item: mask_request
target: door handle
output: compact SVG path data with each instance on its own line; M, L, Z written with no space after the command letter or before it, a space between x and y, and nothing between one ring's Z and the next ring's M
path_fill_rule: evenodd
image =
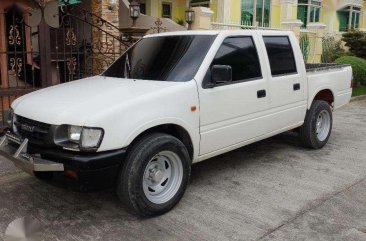
M300 90L300 83L297 83L293 85L293 90L295 91Z
M266 90L260 90L258 91L257 92L257 96L258 98L262 98L266 97Z

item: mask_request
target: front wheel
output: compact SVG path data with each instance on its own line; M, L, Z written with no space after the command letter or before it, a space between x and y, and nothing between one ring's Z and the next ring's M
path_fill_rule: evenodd
M324 101L319 100L315 100L312 104L310 110L306 113L305 121L299 132L300 138L304 146L309 148L318 149L322 148L328 141L331 133L332 127L332 111L328 103Z
M162 214L170 210L179 202L183 195L187 186L190 177L191 163L189 155L187 150L183 143L176 138L166 134L156 133L145 137L139 140L132 148L129 152L126 159L119 176L117 186L117 193L120 199L131 209L141 216L153 216Z

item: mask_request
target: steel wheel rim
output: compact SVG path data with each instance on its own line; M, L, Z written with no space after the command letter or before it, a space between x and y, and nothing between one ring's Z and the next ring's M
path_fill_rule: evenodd
M162 151L156 155L150 160L145 169L143 177L143 190L145 195L148 200L156 204L160 204L165 203L172 199L178 191L181 185L183 177L183 169L182 162L179 156L173 152L169 151Z
M316 131L317 137L319 141L324 141L327 137L329 133L330 130L331 120L329 112L325 110L322 110L319 114L317 119L316 126Z

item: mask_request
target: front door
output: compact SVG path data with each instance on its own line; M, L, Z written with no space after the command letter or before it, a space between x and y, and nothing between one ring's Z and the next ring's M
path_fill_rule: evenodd
M200 148L200 155L208 154L232 146L239 145L246 141L266 133L266 123L262 117L264 112L269 108L268 92L269 92L267 80L262 74L261 65L256 46L256 39L252 36L233 36L225 39L219 49L203 82L203 87L200 91L200 111L201 115L200 124L201 143ZM207 83L211 81L211 67L214 65L229 65L232 69L232 81L228 83L219 84L212 88L207 87Z

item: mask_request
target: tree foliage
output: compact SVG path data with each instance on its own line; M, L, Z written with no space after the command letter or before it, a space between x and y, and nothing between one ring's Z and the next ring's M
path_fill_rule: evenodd
M352 30L347 32L342 35L342 41L344 41L346 46L348 47L350 52L354 54L355 56L363 58L366 58L366 34L363 32L358 31L360 30Z

